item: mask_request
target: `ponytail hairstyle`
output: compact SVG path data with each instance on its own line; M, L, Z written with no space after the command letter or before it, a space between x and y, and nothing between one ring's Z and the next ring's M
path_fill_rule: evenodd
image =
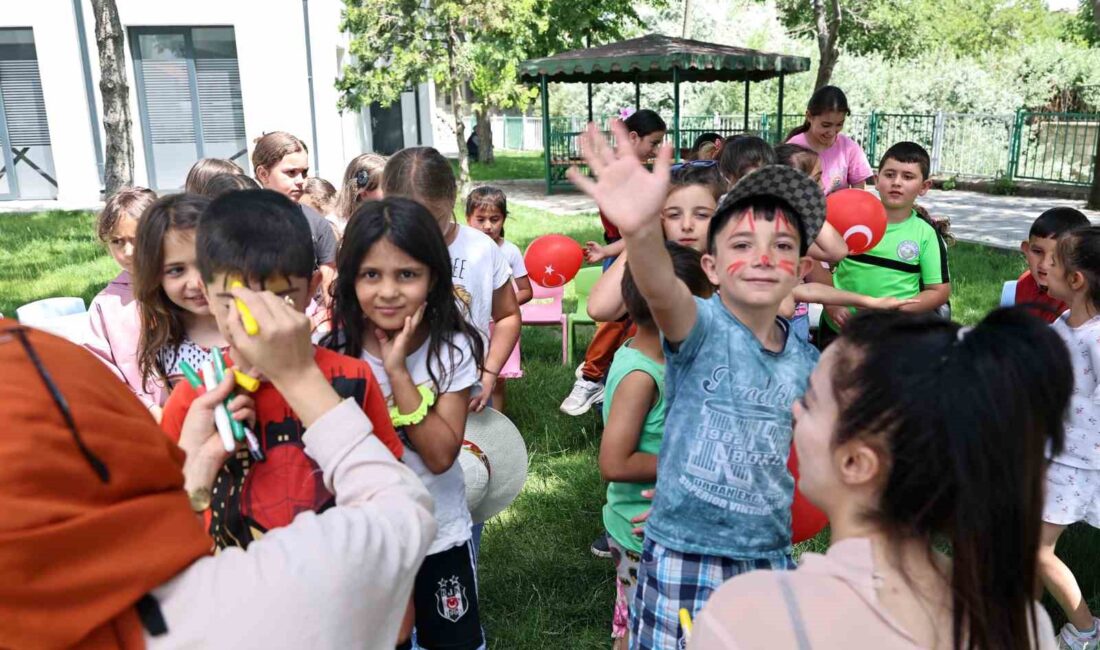
M457 195L457 182L451 163L433 147L409 147L399 151L386 162L382 180L382 189L385 197L403 197L416 201L428 209L438 222L455 219L453 214Z
M739 180L752 171L759 168L776 162L775 152L765 140L756 136L746 135L736 135L724 141L718 160L718 169L730 188Z
M927 543L930 554L935 540L948 541L954 562L946 579L952 595L953 648L1023 650L1039 646L1033 605L1047 454L1059 454L1064 442L1063 420L1074 383L1069 355L1059 336L1038 318L1019 308L995 310L971 330L929 314L893 312L861 313L848 323L838 341L842 348L831 378L839 407L834 445L860 438L878 453L883 471L879 504L864 515L894 540L919 539Z
M846 96L842 90L835 86L822 86L813 93L808 103L806 111L811 116L817 116L831 112L840 112L850 116L851 112ZM788 141L795 136L807 132L811 126L808 118L799 126L789 132L783 141Z
M337 259L337 278L333 285L332 329L321 341L322 345L356 358L362 356L364 336L373 336L373 325L367 321L356 294L356 282L362 262L376 242L384 239L427 267L430 274L430 284L423 321L429 325L428 369L430 377L442 393L447 391L448 378L435 376L433 367L453 367L458 364L444 361L443 354L444 346L450 346L451 362L459 350L452 340L456 333L468 338L479 372L483 369L484 342L455 299L449 252L435 218L423 205L407 199L387 196L384 200L364 202L349 221Z
M162 287L164 263L164 239L170 231L188 232L193 237L201 216L209 204L209 200L199 195L180 193L158 199L147 209L139 222L133 257L134 274L133 279L134 297L138 301L141 327L137 358L144 386L153 375L167 386L166 370L159 362L158 353L167 348L174 348L182 342L185 335L184 310L170 300Z
M667 132L668 129L666 124L656 111L648 109L640 109L633 113L623 121L627 131L635 133L641 138L656 132Z
M303 152L308 153L308 149L304 142L292 134L282 131L273 131L255 139L253 152L251 158L254 173L258 175L260 169L269 170L276 165L286 156L292 153Z
M1082 274L1087 284L1087 297L1094 311L1100 311L1100 227L1090 226L1068 231L1058 239L1056 253L1058 261L1067 277L1073 273L1078 272Z
M364 191L376 191L381 187L383 171L387 161L386 157L375 153L360 154L351 160L346 167L341 187L337 196L334 212L340 218L346 220L350 218L361 201L358 196Z
M125 216L139 221L146 209L156 201L157 196L152 190L142 187L126 187L119 190L107 200L103 209L98 215L96 225L97 238L104 243L108 243L120 219Z
M208 196L207 185L214 177L220 174L245 175L244 170L238 165L230 160L215 158L204 158L199 160L191 167L186 178L184 192Z
M468 219L478 207L493 207L499 210L505 222L508 214L506 195L502 190L494 186L490 186L486 185L475 188L468 194L465 209L465 215ZM505 234L504 228L502 223L500 236L503 238Z

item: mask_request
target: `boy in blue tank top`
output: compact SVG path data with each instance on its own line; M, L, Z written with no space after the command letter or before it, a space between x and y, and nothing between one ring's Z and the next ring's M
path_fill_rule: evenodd
M678 617L681 608L694 615L722 582L739 573L761 568L792 569L790 533L793 480L786 467L791 441L791 405L804 391L819 354L810 344L789 335L789 323L776 315L782 301L812 266L806 252L825 219L824 197L818 185L797 169L768 165L743 178L726 196L711 219L703 269L719 291L709 299L695 297L673 271L672 262L664 246L659 213L667 192L671 150L663 148L651 174L628 151L616 152L592 128L583 138L586 160L599 182L570 170L570 179L595 199L608 218L621 230L631 260L647 260L631 269L634 280L662 334L666 365L666 431L659 455L656 494L646 528L636 593L631 615L630 648L676 648L684 643ZM614 133L618 142L626 142L626 133Z

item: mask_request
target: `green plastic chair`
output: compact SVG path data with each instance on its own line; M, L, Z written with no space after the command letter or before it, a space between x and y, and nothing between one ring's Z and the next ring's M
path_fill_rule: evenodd
M567 314L566 321L567 350L566 355L571 365L574 357L575 326L579 324L588 324L592 325L596 324L587 312L587 301L592 288L603 272L601 266L593 266L580 269L572 283L576 299L576 306L573 312Z

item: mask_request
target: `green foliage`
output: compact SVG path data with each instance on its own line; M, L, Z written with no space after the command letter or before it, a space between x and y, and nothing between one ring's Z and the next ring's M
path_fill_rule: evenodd
M953 175L944 180L941 185L941 189L948 191L956 189L958 185L957 176Z
M857 54L878 53L892 59L911 57L932 46L964 55L978 56L984 53L1060 36L1064 31L1067 20L1064 16L1048 11L1042 0L908 0L904 2L882 2L878 0L844 0L841 4L840 44L844 50ZM811 35L815 32L812 3L803 0L777 0L784 26L794 34Z
M1014 180L1006 174L1002 172L997 175L991 183L989 190L991 194L1009 196L1014 195L1018 192L1018 188Z
M1065 33L1067 38L1079 41L1091 46L1100 45L1100 27L1095 18L1095 14L1092 0L1080 0L1077 13L1065 24Z
M498 149L495 155L496 161L491 165L476 161L470 161L470 174L472 182L512 179L542 179L545 173L543 155L541 151L535 152L502 152ZM452 165L458 174L457 161L452 160Z

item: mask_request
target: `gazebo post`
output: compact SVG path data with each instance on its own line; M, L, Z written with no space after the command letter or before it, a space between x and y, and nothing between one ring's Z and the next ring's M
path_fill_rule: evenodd
M549 112L548 87L547 76L543 73L540 77L540 90L543 130L544 160L545 171L546 191L548 195L551 193L552 184L551 175L551 161L550 140L551 122Z
M750 87L750 82L747 78L744 82L744 106L743 129L744 132L748 132L749 128L749 119Z
M589 124L594 121L593 102L593 96L592 83L588 81L587 86L587 99L588 119Z
M673 140L675 161L680 162L680 99L679 76L679 71L678 67L672 67L674 90L674 105L673 128Z
M640 110L640 82L636 73L634 78L635 94L635 111Z
M783 134L783 122L784 100L784 74L780 73L778 80L779 84L778 95L777 135L775 142L777 144L782 140Z

